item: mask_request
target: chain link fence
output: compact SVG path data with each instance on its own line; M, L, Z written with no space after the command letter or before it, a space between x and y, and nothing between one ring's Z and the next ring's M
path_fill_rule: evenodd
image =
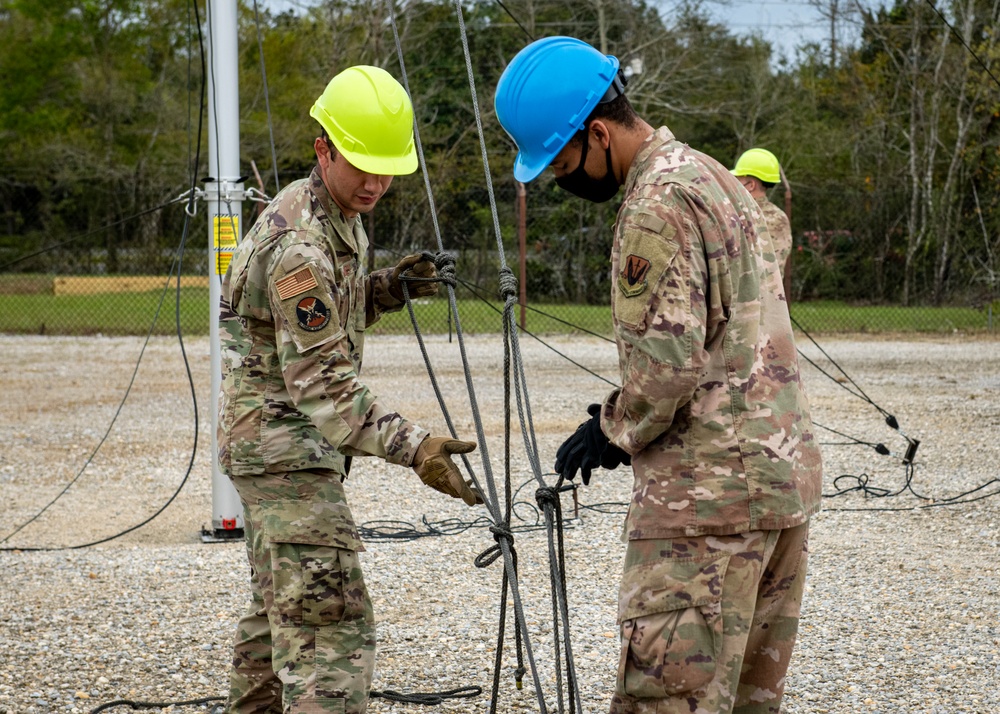
M14 204L5 200L4 228L0 228L0 334L126 335L163 334L207 334L209 319L209 279L220 279L209 269L208 230L204 211L188 218L180 202L77 235L51 216L43 202ZM504 262L518 278L521 294L515 317L521 327L535 334L580 333L611 334L609 255L615 207L565 199L549 180L538 180L524 192L499 170L495 182L496 224L486 192L446 198L442 211L462 218L441 223L445 249L456 256L457 296L462 329L471 333L494 333L502 330L502 303L498 294L500 262L495 226L499 223L504 245ZM877 249L846 231L801 230L795 230L790 301L795 326L813 333L993 333L999 304L996 285L955 285L944 303L935 306L916 298L906 307L890 299L898 279L897 250L880 245ZM422 249L434 249L437 239L426 221L399 217L418 186L405 185L392 191L365 221L372 243L367 265L376 268L393 265L402 255ZM415 311L423 333L446 333L457 329L444 295L418 301ZM373 333L403 333L413 330L406 311L384 317ZM258 210L258 203L243 203L243 225L251 224ZM873 280L876 260L889 265ZM448 207L447 200L466 207L463 213ZM186 229L186 246L179 250Z

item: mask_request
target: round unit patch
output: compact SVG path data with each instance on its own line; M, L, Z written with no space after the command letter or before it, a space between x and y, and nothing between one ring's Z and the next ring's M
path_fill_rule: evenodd
M296 313L299 326L303 329L312 332L318 331L322 329L329 323L331 314L329 308L321 301L314 297L307 297L300 300L296 306Z

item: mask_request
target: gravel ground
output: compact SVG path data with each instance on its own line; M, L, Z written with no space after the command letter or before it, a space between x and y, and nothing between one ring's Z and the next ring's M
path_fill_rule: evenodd
M899 459L906 444L877 411L807 364L804 368L816 423L890 448L896 455L885 458L823 430L826 493L859 483L901 494L891 498L866 498L858 491L827 499L813 523L807 600L783 709L790 714L866 712L1000 713L1000 597L998 593L1000 496L942 508L933 505L998 477L1000 410L1000 342L956 338L929 340L822 339L823 347L879 406L896 415L904 431L921 442L910 489ZM120 538L85 549L0 552L0 713L85 712L118 699L165 702L220 696L226 691L230 637L247 595L247 569L241 543L202 544L198 532L211 521L207 340L187 343L199 398L199 442L193 471L174 502L151 523ZM116 413L142 346L137 339L0 337L7 363L0 414L0 539L34 516L77 477ZM380 625L376 689L431 691L491 683L498 615L501 565L477 570L471 560L494 541L483 527L452 535L401 542L369 540L363 558ZM195 421L177 343L164 338L150 343L118 420L89 465L61 498L2 546L69 548L113 535L151 516L177 489L188 466ZM618 659L614 599L624 548L618 538L631 480L625 471L598 472L579 502L612 506L582 509L566 530L573 644L585 712L606 712ZM522 343L538 445L546 461L608 386L527 338ZM356 463L347 489L358 522L470 519L475 513L428 490L409 471L367 459ZM413 339L370 337L366 380L401 412L439 432L443 424ZM537 531L517 534L521 584L535 657L548 702L556 704L545 536ZM502 478L503 446L502 347L498 337L470 337L467 343L495 474ZM431 337L429 350L460 435L474 434L456 343ZM615 380L614 346L592 338L559 338L550 343L581 364ZM519 693L512 684L513 648L507 643L499 712L538 711L530 676ZM488 712L487 694L430 708L372 700L370 712ZM512 460L515 487L530 478L522 456ZM802 350L829 370L818 349L803 341ZM528 505L517 509L526 525L534 518Z

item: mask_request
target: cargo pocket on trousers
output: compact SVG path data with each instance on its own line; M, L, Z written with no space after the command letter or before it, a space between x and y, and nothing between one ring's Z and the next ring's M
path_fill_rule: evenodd
M289 705L288 714L345 714L346 710L346 700L342 698L320 698L294 702Z
M704 688L713 680L722 648L723 626L721 607L722 584L728 559L725 555L705 560L672 559L634 568L623 575L620 616L621 628L621 651L616 692L635 698L664 698Z
M349 534L354 525L326 522L323 528L316 528L314 509L308 504L287 501L259 504L264 510L264 531L268 541L274 607L278 623L284 626L322 627L348 620L366 619L367 595L357 554L351 546L357 544Z

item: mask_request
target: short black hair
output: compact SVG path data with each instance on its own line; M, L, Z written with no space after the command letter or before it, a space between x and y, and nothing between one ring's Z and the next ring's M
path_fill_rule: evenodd
M594 120L608 120L629 129L637 127L640 119L625 94L619 94L616 98L608 102L598 104L586 119L585 128ZM584 130L576 133L570 141L580 143L584 135Z
M775 186L777 184L773 183L764 181L763 180L758 178L763 186L764 188L769 190Z
M321 137L325 142L329 148L331 160L335 159L338 155L337 149L328 135L327 131L321 125Z

